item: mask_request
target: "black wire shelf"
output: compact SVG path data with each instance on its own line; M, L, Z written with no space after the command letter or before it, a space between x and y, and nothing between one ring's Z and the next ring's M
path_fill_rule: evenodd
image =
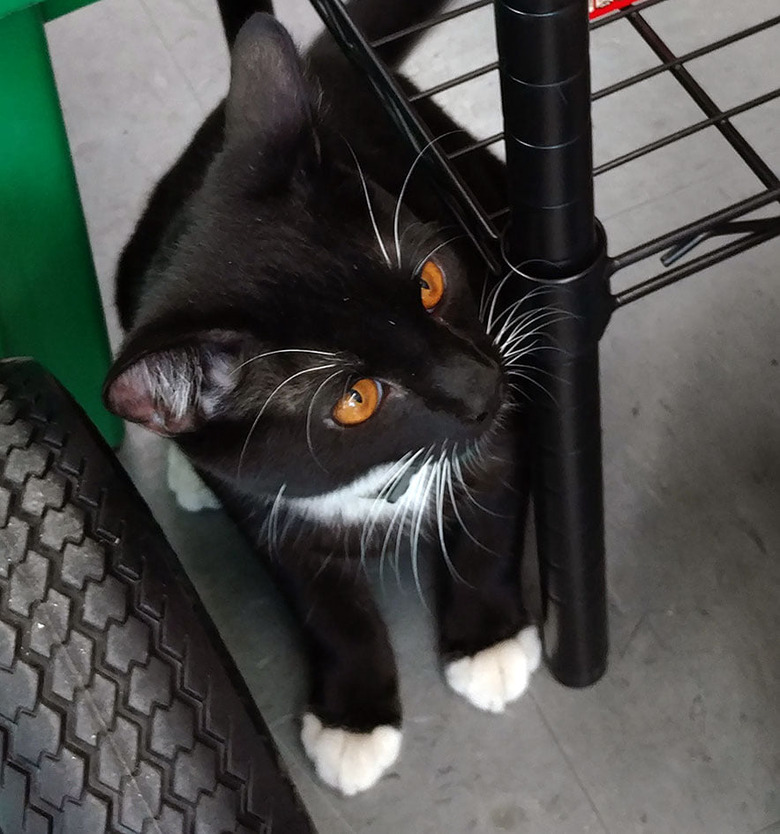
M615 306L622 306L780 235L780 215L745 220L753 211L780 203L780 178L734 124L734 119L780 98L780 86L725 109L720 108L689 71L686 65L780 26L780 15L775 15L682 54L676 55L642 13L665 2L684 3L688 0L643 0L590 22L592 32L624 19L650 49L658 63L592 92L592 103L634 87L664 74L672 77L705 117L596 165L592 171L595 178L712 128L718 131L759 183L760 189L744 199L649 241L609 258L608 271L611 275L628 266L658 256L655 274L614 296ZM382 47L493 5L493 0L476 0L369 43L362 35L340 0L311 0L342 48L365 72L399 128L417 152L425 150L426 163L454 214L495 272L506 271L501 241L510 209L488 212L482 207L454 164L465 156L483 148L498 147L505 139L500 131L446 154L440 148L415 106L421 101L454 90L500 69L496 59L407 96L381 59ZM719 236L732 239L701 254L696 250Z

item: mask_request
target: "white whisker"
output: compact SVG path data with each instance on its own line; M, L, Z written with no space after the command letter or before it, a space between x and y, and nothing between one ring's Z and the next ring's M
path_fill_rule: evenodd
M326 378L326 380L317 388L312 397L307 411L306 426L306 430L307 444L311 454L315 462L326 474L328 471L321 463L314 452L311 433L311 420L315 401L321 390L332 380L340 374L347 372L343 370L338 370Z
M252 435L267 407L273 397L286 385L293 380L305 374L335 368L336 364L330 364L311 368L303 369L288 377L279 385L275 388L266 400L256 416L250 428L240 454L237 470L237 477L240 477L242 464Z
M282 484L275 497L271 505L269 513L264 522L269 553L270 558L275 558L278 554L278 532L276 529L276 517L283 494L286 488L286 484Z
M424 597L419 576L419 566L418 561L419 541L423 520L428 503L429 493L434 481L435 471L435 464L431 469L424 484L420 483L419 488L421 496L418 502L416 515L412 521L413 531L411 538L411 550L412 568L415 584L420 600L426 608L428 607ZM426 463L430 462L431 458L427 457Z
M528 401L532 403L533 399L529 393L523 389L523 387L518 383L510 383L508 386L509 388L526 399Z
M520 375L523 371L527 371L535 373L539 373L565 384L569 385L571 384L570 380L563 380L558 375L536 365L514 363L506 367L506 373L509 375L516 374Z
M522 326L526 326L538 316L553 315L562 315L562 311L557 308L546 306L529 311L519 316L512 317L513 308L525 302L525 298L521 300L508 308L497 316L494 322L494 326L498 323L503 316L510 312L503 325L493 340L499 345L508 331L515 332Z
M399 516L408 504L402 495L396 502L391 518L386 530L379 556L380 560L380 582L383 582L383 576L387 544L395 523ZM392 492L392 491L406 474L415 461L425 450L420 449L410 457L401 470L388 483L383 492L385 497ZM398 568L398 560L396 559L394 564L397 579L399 579ZM373 530L368 533L372 534Z
M349 142L345 138L345 142L355 162L360 179L369 215L376 238L387 266L391 266L391 261L383 240L380 233L371 201L365 176L357 156Z
M398 516L402 509L402 504L396 501L390 520L387 525L386 531L382 546L379 552L379 580L380 586L384 591L385 577L386 553L386 546L391 529L392 530ZM396 578L398 576L396 571Z
M543 321L550 316L557 317L557 321L566 321L575 318L570 314L560 309L552 307L545 307L530 311L509 321L506 330L512 329L511 334L505 338L510 339L515 334L530 327L536 326L538 322Z
M510 516L492 511L476 500L467 485L463 474L459 458L453 458L453 468L460 486L467 499L479 509L483 512L495 517L504 518L509 518Z
M445 473L444 466L446 458L446 443L444 449L443 447L440 457L435 466L436 480L436 518L439 541L443 558L451 575L458 581L464 584L468 584L460 575L453 564L448 552L444 530L444 523Z
M485 271L485 276L483 280L478 309L478 318L482 321L484 313L485 300L487 292L488 280L490 276L490 271L487 267Z
M533 322L534 329L529 330L523 329L529 325L525 325L517 330L517 332L513 332L506 340L503 347L506 349L513 347L525 340L541 334L555 344L556 340L547 329L552 326L568 319L566 316L541 322L537 321Z
M449 495L454 515L459 523L461 528L465 534L476 546L485 551L494 555L498 555L491 549L476 539L474 535L468 529L463 519L457 506L457 502L452 482L452 467L449 461L445 459L445 471Z
M525 334L519 335L507 340L500 346L502 356L505 360L511 354L521 354L534 350L538 347L548 347L541 344L541 338L537 338L529 344L524 344L530 338Z
M395 553L394 566L397 582L400 588L400 559L402 538L406 528L406 519L410 512L416 506L418 493L420 494L419 481L415 486L409 499L404 502L404 508L400 518L398 528L395 539ZM429 447L424 453L425 457L420 466L421 470L430 462L430 457L433 447ZM410 547L411 545L411 529L414 523L414 516L413 511L409 522L410 538ZM385 542L382 549L386 546Z
M510 350L504 354L505 359L511 355L516 355L521 356L527 353L548 352L566 353L567 351L557 345L550 345L542 344L540 337L529 345L522 344L530 337L524 336L525 337L516 339Z
M396 545L392 562L396 578L396 582L399 588L401 580L400 575L400 553L401 539L405 526L406 517L408 514L410 505L408 501L400 500L396 502L396 506L385 534L380 553L380 565L384 565L388 545L397 522L398 526L395 538Z
M399 195L394 214L393 227L393 235L395 243L397 262L398 266L401 267L401 257L399 231L399 222L403 199L411 177L418 163L429 149L437 142L446 137L455 133L465 132L461 129L447 132L436 137L428 142L417 155L411 165L402 185Z
M546 287L540 287L532 290L513 302L499 313L491 321L491 329L497 325L500 320L506 316L509 317L519 307L530 302L534 298L546 292L552 291ZM549 307L541 308L535 307L527 312L523 315L532 315L536 312L542 309L555 309ZM507 278L511 277L511 272L500 284L499 289L502 289ZM497 293L493 300L497 300L498 296Z
M487 299L488 308L487 313L487 321L485 325L486 332L490 333L493 326L493 317L495 313L495 308L501 291L511 276L511 272L507 274L489 293Z
M519 377L526 382L531 383L542 391L556 406L560 406L560 404L556 397L542 384L528 375L520 372L510 372ZM514 388L527 396L530 400L531 398L518 384L512 384Z
M374 499L365 518L361 531L360 543L361 555L361 563L365 558L365 547L372 536L381 515L375 511L383 504L388 495L422 452L420 449L417 453L407 453L394 465L389 474L387 480Z
M555 342L555 336L549 331L553 326L579 317L562 310L553 308L544 308L526 314L510 323L502 337L500 348L505 351L518 342L538 334L543 334L548 340Z
M250 358L237 366L231 373L235 373L242 368L250 363L261 359L280 354L299 353L310 354L334 358L338 355L332 352L326 351L307 349L279 349L277 350L269 351Z
M492 319L494 313L494 309L500 294L507 282L513 276L510 271L500 280L496 283L488 293L485 299L485 304L481 307L479 315L480 319L484 321L487 306L491 306L491 312L485 329L489 332L495 324ZM518 302L522 303L541 293L551 291L546 287L537 287L526 293Z
M418 260L417 264L413 270L413 274L416 275L430 258L437 252L446 246L464 237L463 233L452 237L439 244L424 257Z

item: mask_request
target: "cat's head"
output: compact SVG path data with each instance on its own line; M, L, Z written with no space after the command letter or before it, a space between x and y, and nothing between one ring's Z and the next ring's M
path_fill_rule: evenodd
M466 445L491 430L507 396L499 353L478 315L470 264L437 225L425 224L361 172L357 159L342 138L330 134L315 105L316 98L288 34L271 18L258 14L243 28L234 50L231 85L226 103L224 146L180 219L184 231L154 269L136 320L107 380L104 397L111 410L160 434L175 436L203 468L250 491L274 494L285 484L286 495L315 495L340 487L377 467L423 450Z

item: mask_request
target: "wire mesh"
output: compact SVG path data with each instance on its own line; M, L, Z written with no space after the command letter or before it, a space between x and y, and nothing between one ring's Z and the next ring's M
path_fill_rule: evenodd
M671 78L704 116L601 161L593 168L596 178L711 130L717 131L754 177L753 191L746 197L611 257L611 273L660 254L661 272L614 296L620 306L779 235L780 214L749 221L741 220L758 209L780 203L780 178L735 124L735 120L780 98L780 85L721 109L689 68L695 61L724 57L730 48L761 36L780 26L780 14L768 17L676 55L648 18L663 3L685 4L693 0L640 0L591 21L591 32L626 21L654 56L651 64L594 90L592 102L601 102L626 91L640 99L652 79ZM491 0L468 2L371 43L363 39L340 0L312 0L337 39L368 76L398 125L417 152L430 145L427 162L451 209L496 272L502 268L501 239L508 209L489 210L479 204L458 170L458 163L467 155L488 147L500 154L504 133L494 132L448 154L438 149L416 106L420 101L445 94L468 96L469 84L499 70L495 54L483 63L406 95L381 61L382 46L423 31L427 33L448 22L474 14L491 5ZM723 236L734 238L722 245L713 245L713 239ZM776 52L778 65L774 77L780 76L780 52ZM710 247L703 254L697 250L700 246ZM599 156L598 135L595 150Z

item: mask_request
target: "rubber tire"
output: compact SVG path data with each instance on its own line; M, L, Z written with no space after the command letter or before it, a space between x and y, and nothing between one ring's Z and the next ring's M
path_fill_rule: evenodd
M280 761L268 730L241 677L157 523L109 448L66 392L36 364L28 360L0 361L0 833L5 834L244 834L251 832L305 834L315 831Z

